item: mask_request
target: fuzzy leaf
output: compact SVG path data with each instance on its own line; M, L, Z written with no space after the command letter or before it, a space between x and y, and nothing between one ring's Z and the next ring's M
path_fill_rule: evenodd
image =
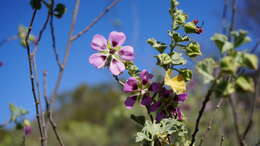
M241 77L238 77L236 81L236 87L237 85L238 89L241 89L246 92L253 92L255 91L254 82L252 78L244 76L239 76Z
M172 61L170 62L174 65L181 65L186 64L186 60L183 58L181 53L173 52L174 53L170 56Z
M201 49L199 43L195 42L193 42L189 43L186 47L183 48L186 50L186 54L190 57L194 57L202 55L201 54Z
M153 38L151 38L147 40L148 45L149 44L154 48L161 53L165 52L164 51L167 47L168 46L164 43L158 41Z
M217 64L214 59L210 58L206 58L208 59L203 59L205 60L201 61L197 64L196 69L198 72L199 73L202 75L203 79L203 81L204 83L208 83L214 80L215 78L213 74L215 69L217 66Z
M231 34L234 38L234 47L236 48L242 45L251 41L250 37L247 36L248 32L244 30L238 30L240 31L235 31L231 32Z
M179 73L184 77L185 81L190 81L192 77L192 71L189 69L181 69L180 68Z
M241 55L242 59L242 66L248 67L248 68L252 69L257 70L258 66L258 57L256 55L247 53L242 53L242 57Z

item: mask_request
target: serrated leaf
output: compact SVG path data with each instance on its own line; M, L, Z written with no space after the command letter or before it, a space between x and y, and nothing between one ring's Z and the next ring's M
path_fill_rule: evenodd
M157 64L161 66L170 65L172 63L172 59L171 58L168 54L164 53L160 54L156 56L157 60Z
M189 69L181 69L180 68L179 73L184 77L185 81L190 81L192 77L192 71Z
M171 59L171 63L174 65L181 65L186 64L187 61L183 58L181 53L176 52L172 52L174 53L170 55Z
M202 55L201 52L201 48L199 44L200 43L194 42L189 43L186 47L183 48L186 50L186 54L190 57L194 57Z
M175 42L180 42L189 41L189 37L187 36L181 36L178 32L174 31L170 31L168 32L169 36L173 38Z
M213 34L215 35L211 37L211 41L212 39L215 43L217 47L218 48L219 48L221 53L225 53L225 52L230 50L234 48L234 47L233 43L229 42L227 36L226 36L222 34L216 33L217 34Z
M198 28L197 27L193 22L189 22L185 24L184 27L184 31L187 33L197 33Z
M236 81L236 87L237 85L238 89L241 89L246 92L254 92L255 90L254 82L252 78L244 76L239 76L241 77L238 77Z
M257 70L258 66L258 57L256 55L247 53L242 53L242 57L241 55L242 59L242 62L241 60L242 66L243 66L247 67L251 69Z
M149 44L158 51L158 52L163 53L166 48L167 48L167 45L164 43L158 41L153 38L151 38L147 40L148 45Z
M240 46L251 41L250 37L247 36L248 32L244 30L241 30L237 31L232 31L231 34L234 38L234 46L235 48Z
M231 74L235 74L238 68L239 68L239 64L237 60L236 62L236 58L232 56L226 56L222 58L220 62L221 71L227 73Z
M197 64L196 69L198 72L199 73L202 75L203 79L203 81L204 83L208 83L214 80L215 78L213 74L215 69L217 66L217 64L214 59L210 58L206 58L208 59L203 59L205 60L201 61Z

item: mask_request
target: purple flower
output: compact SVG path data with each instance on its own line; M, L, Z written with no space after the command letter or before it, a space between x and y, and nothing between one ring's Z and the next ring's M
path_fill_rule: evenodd
M101 35L98 34L93 37L91 44L91 47L95 50L100 52L98 53L92 54L89 58L90 65L91 64L95 66L95 67L100 68L104 67L105 65L109 65L109 69L113 75L118 75L124 71L125 70L125 66L122 61L130 61L134 59L134 51L133 47L129 46L120 46L125 42L126 38L125 34L122 32L118 32L114 31L110 33L108 41ZM107 59L110 57L111 55L111 59ZM111 61L109 62L106 61Z
M152 96L151 98L148 94L144 94L144 95L141 102L142 105L147 106L151 104L152 102Z
M131 92L137 89L138 87L138 82L136 78L132 77L130 77L126 82L123 87L123 91L126 92Z
M172 94L172 90L169 90L165 88L163 88L160 93L160 96L166 98L171 94Z
M141 78L143 84L145 85L149 80L153 78L153 75L151 74L146 70L142 70L140 74L140 78Z
M149 90L155 92L159 92L161 87L161 84L156 82L153 82L149 88Z
M182 93L184 94L179 94L178 97L178 102L183 102L187 99L188 95L187 93Z
M159 100L158 102L157 102L153 104L149 107L149 112L153 112L157 110L159 107L160 109L161 103Z
M27 125L25 126L24 127L24 133L26 136L30 134L32 131L32 127Z
M137 97L138 96L131 96L127 98L124 103L127 109L132 109L134 104L135 104Z
M166 117L165 113L161 112L157 112L156 117L156 122L160 122L162 119Z

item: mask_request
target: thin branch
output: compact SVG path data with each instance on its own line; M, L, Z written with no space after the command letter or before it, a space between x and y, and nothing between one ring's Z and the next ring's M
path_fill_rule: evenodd
M59 146L64 146L63 140L62 139L57 129L57 125L53 119L52 112L50 109L50 105L49 100L47 96L47 71L44 71L43 76L44 92L44 98L46 105L47 117L50 123L50 125L51 125L57 140L58 140L59 144L61 145Z
M34 54L35 55L39 48L39 42L40 42L44 32L46 30L48 22L49 22L50 15L49 12L44 23L41 29L37 38L35 39L37 39L35 45L35 49L34 49L32 54Z
M238 120L238 116L235 105L233 99L233 95L230 95L232 96L227 99L229 99L229 103L231 108L233 118L235 131L236 132L236 136L240 146L244 146L246 145L245 142L242 137L239 130Z
M27 50L27 54L29 65L29 72L30 76L31 86L32 91L35 105L36 115L38 125L39 133L40 131L41 141L41 145L44 146L43 144L44 142L44 138L42 130L42 124L40 119L39 106L39 102L37 98L34 81L33 71L32 66L32 55L31 57L29 42L28 43L29 36L31 32L32 28L35 18L37 11L37 9L34 10L34 11L29 25L27 34L25 40Z
M50 26L52 42L52 47L55 57L56 62L59 68L59 70L62 70L62 68L59 57L57 50L56 43L55 33L54 31L55 29L53 23L53 16L54 18L53 12L54 0L51 0L51 4L50 13L51 13L50 20Z
M255 93L254 98L253 96L251 103L252 101L251 110L250 108L249 118L248 118L249 120L244 132L243 131L243 135L242 138L245 139L246 137L253 125L253 117L256 105L256 99L259 95L259 91L258 91L260 79L259 75L257 78L258 78L255 83Z
M91 28L107 13L108 13L111 8L112 8L122 0L114 0L111 4L104 9L104 11L99 14L95 19L93 19L91 23L87 26L80 32L73 36L72 36L71 40L73 41L77 39L82 35L90 30L90 28Z
M229 28L228 37L229 42L231 39L231 33L235 28L235 20L237 7L236 0L232 0L232 8L231 19L231 23Z
M79 9L80 1L81 0L76 0L76 3L73 11L72 22L70 28L70 30L68 34L68 38L66 48L65 56L63 60L63 63L61 65L61 70L59 72L58 77L56 81L54 89L52 93L51 99L50 100L50 104L51 104L55 101L57 94L59 88L63 77L65 67L68 60L69 54L70 56L70 51L72 44L72 37L75 27L77 17Z
M113 77L118 83L119 84L122 86L124 85L124 82L119 79L118 76L114 75L113 76Z
M47 146L47 136L46 125L44 113L43 111L41 99L40 86L37 68L37 62L36 64L35 54L31 55L33 67L33 72L34 74L36 87L39 104L39 107L40 115L42 126L43 138L44 136L43 145L46 146Z
M211 130L215 117L216 116L214 116L216 111L219 109L223 102L223 98L221 98L216 106L214 110L214 114L213 112L212 117L205 132L201 138L201 140L199 146L201 146L202 145L204 141L207 136L208 132Z
M199 130L199 124L202 116L205 110L205 108L207 104L210 99L211 94L212 96L213 90L214 89L212 89L215 83L212 84L205 97L200 110L198 116L196 120L194 132L193 131L191 142L189 146L193 146L193 143L194 145L196 139L196 135Z

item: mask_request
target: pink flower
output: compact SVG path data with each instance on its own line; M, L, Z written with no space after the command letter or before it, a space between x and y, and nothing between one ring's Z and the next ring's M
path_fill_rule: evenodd
M144 85L149 82L149 80L153 78L153 75L148 72L148 71L144 69L144 70L141 71L140 75L139 75L142 81L142 82Z
M123 61L132 61L134 58L134 50L132 46L123 46L121 45L125 42L126 38L125 34L122 32L118 32L114 31L110 33L109 38L107 41L103 36L98 34L93 37L91 44L91 47L95 50L100 52L93 54L89 57L89 63L93 65L98 68L101 68L105 66L109 66L109 69L113 75L118 75L122 73L125 69L125 65L124 65Z
M130 77L126 82L123 87L123 91L129 93L127 92L131 92L134 91L138 89L138 82L136 78L132 77Z

